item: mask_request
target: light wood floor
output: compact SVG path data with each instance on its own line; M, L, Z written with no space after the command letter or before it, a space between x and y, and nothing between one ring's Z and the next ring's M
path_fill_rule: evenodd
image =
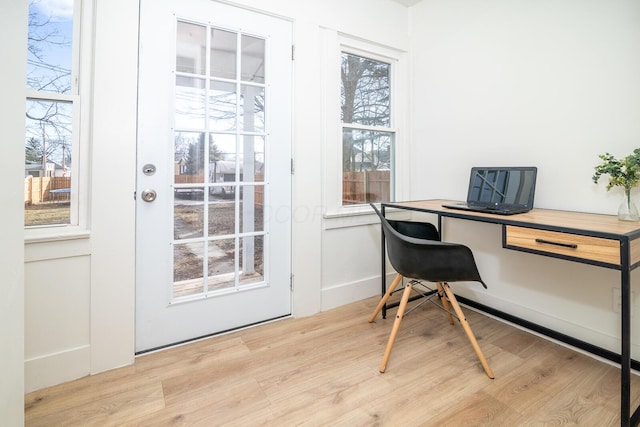
M428 304L405 317L386 372L380 375L378 369L394 316L368 324L367 319L379 299L373 298L306 318L284 320L139 357L133 365L31 393L25 397L25 417L27 426L121 425L162 426L166 425L309 426L588 426L619 426L619 369L466 309L467 317L496 376L493 381L485 375L459 323L450 326L444 313ZM633 376L631 389L640 390L640 380ZM639 403L636 397L632 402L633 408Z

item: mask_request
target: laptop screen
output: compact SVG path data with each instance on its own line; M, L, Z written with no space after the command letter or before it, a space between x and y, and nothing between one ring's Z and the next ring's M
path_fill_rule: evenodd
M537 171L537 167L472 167L467 199L467 204L481 206L520 206L532 208L533 204Z

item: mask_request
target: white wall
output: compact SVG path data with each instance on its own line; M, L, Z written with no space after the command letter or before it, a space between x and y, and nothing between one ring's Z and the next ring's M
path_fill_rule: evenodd
M615 214L622 192L605 192L604 184L595 186L591 180L599 154L608 151L617 156L625 156L640 144L640 2L629 0L563 0L523 1L425 0L411 8L413 145L413 198L465 198L469 167L476 165L533 165L539 168L535 205L539 207ZM467 242L475 251L489 291L474 286L460 292L479 301L613 350L619 350L619 319L612 309L612 288L620 285L618 272L501 249L499 227L447 220L445 238ZM633 356L640 357L640 327L633 331ZM638 273L632 275L638 309Z
M90 305L91 298L90 281L90 240L86 238L51 242L32 242L25 246L25 379L26 391L61 382L91 373L90 355L91 347L90 324L91 320Z
M0 383L0 425L21 426L24 421L24 385L23 381L24 367L24 335L23 238L23 198L23 165L24 153L22 145L25 121L24 112L26 89L26 78L27 26L28 10L26 2L1 2L0 7L0 24L5 40L9 34L12 42L3 44L2 50L3 65L0 69L1 80L5 82L0 103L0 120L3 138L3 163L0 169L0 176L3 183L0 193L3 207L1 216L2 228L0 243L0 342L0 366L2 366L2 379Z

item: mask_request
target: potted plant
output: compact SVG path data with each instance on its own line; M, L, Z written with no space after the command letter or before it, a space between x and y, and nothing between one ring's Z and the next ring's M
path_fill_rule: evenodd
M625 196L618 210L618 216L620 220L637 221L640 219L637 208L631 199L631 189L640 184L640 148L635 148L633 153L622 159L617 159L609 153L606 153L598 156L603 162L595 167L595 173L592 178L594 183L597 183L602 175L609 175L609 181L606 188L608 191L615 186L619 186L623 187Z

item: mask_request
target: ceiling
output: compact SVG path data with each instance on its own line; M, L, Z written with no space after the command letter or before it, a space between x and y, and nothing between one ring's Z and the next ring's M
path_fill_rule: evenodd
M420 2L422 0L393 0L395 1L406 6L412 6Z

